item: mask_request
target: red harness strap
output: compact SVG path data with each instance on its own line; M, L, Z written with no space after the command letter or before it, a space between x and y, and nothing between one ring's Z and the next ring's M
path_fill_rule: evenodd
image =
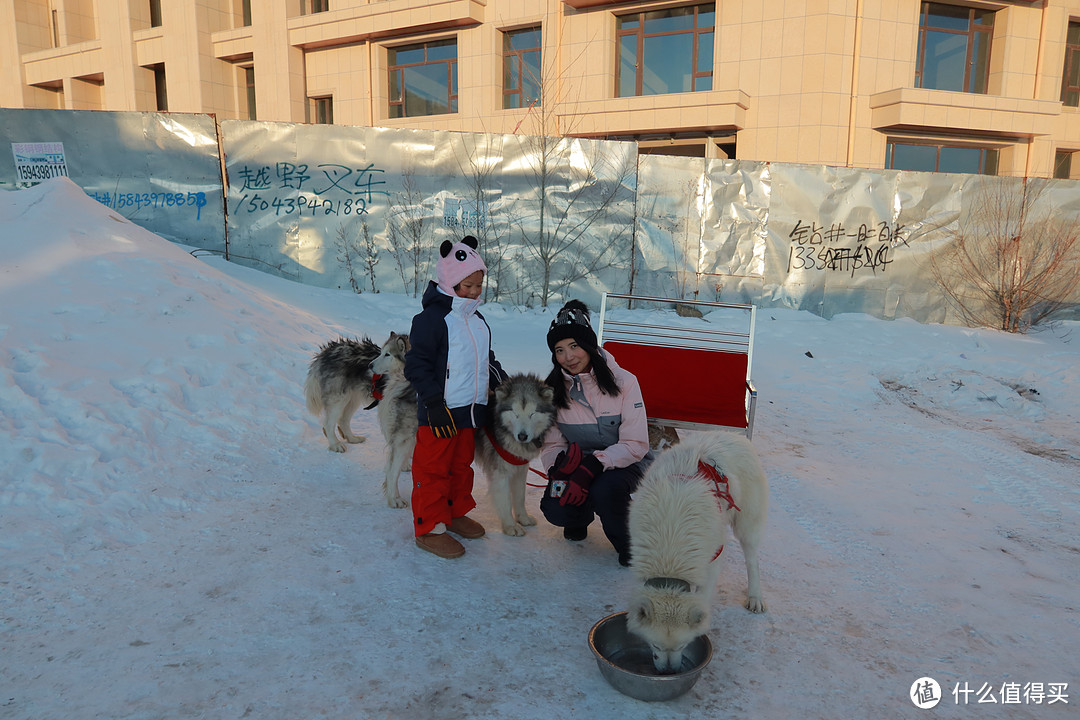
M730 492L728 478L714 467L705 463L704 461L699 461L698 468L705 478L713 482L714 486L713 492L718 501L723 501L727 503L729 507L721 509L734 509L739 512L741 510L734 502Z
M702 461L698 462L698 470L705 478L713 483L714 487L712 491L716 497L719 505L722 501L727 503L727 508L723 508L721 504L721 509L741 511L740 509L734 502L730 492L728 478L721 472L714 467ZM723 551L724 547L722 544L712 559L716 560Z
M372 374L372 395L375 400L383 400L383 393L379 386L379 381L383 376L380 374Z
M512 454L499 445L490 426L485 426L484 431L492 446L503 460L512 465L525 465L529 463L529 460Z

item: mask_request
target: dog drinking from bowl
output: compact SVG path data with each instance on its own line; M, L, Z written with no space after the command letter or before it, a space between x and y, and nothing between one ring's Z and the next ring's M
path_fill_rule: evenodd
M720 554L731 526L744 554L748 584L747 610L758 613L766 610L759 583L758 548L763 537L767 508L768 483L755 452L746 437L727 431L714 431L684 441L659 454L634 493L629 512L631 567L637 582L628 613L627 627L650 644L655 668L662 673L681 672L685 647L708 630L718 575Z

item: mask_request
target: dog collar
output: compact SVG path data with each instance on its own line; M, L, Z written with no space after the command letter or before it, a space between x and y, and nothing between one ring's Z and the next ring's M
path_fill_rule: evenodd
M490 426L485 424L484 430L492 446L503 460L512 465L525 465L529 463L529 459L524 458L514 455L499 445Z
M688 593L692 592L692 587L690 583L680 578L668 577L654 577L646 580L645 585L656 589L665 590L669 590Z

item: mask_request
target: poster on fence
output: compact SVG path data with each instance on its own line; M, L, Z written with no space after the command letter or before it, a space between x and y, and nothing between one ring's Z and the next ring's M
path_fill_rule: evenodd
M62 142L12 142L11 146L15 165L15 174L18 182L32 185L47 179L69 175Z

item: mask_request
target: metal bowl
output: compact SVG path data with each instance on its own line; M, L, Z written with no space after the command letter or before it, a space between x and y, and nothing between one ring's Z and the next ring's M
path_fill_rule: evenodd
M700 636L690 643L685 652L682 672L670 674L659 674L653 664L651 648L644 640L633 634L627 628L627 612L623 611L607 616L596 623L589 632L589 646L594 654L601 673L610 684L621 693L637 699L650 702L671 700L684 694L691 689L712 658L712 646L707 636Z

